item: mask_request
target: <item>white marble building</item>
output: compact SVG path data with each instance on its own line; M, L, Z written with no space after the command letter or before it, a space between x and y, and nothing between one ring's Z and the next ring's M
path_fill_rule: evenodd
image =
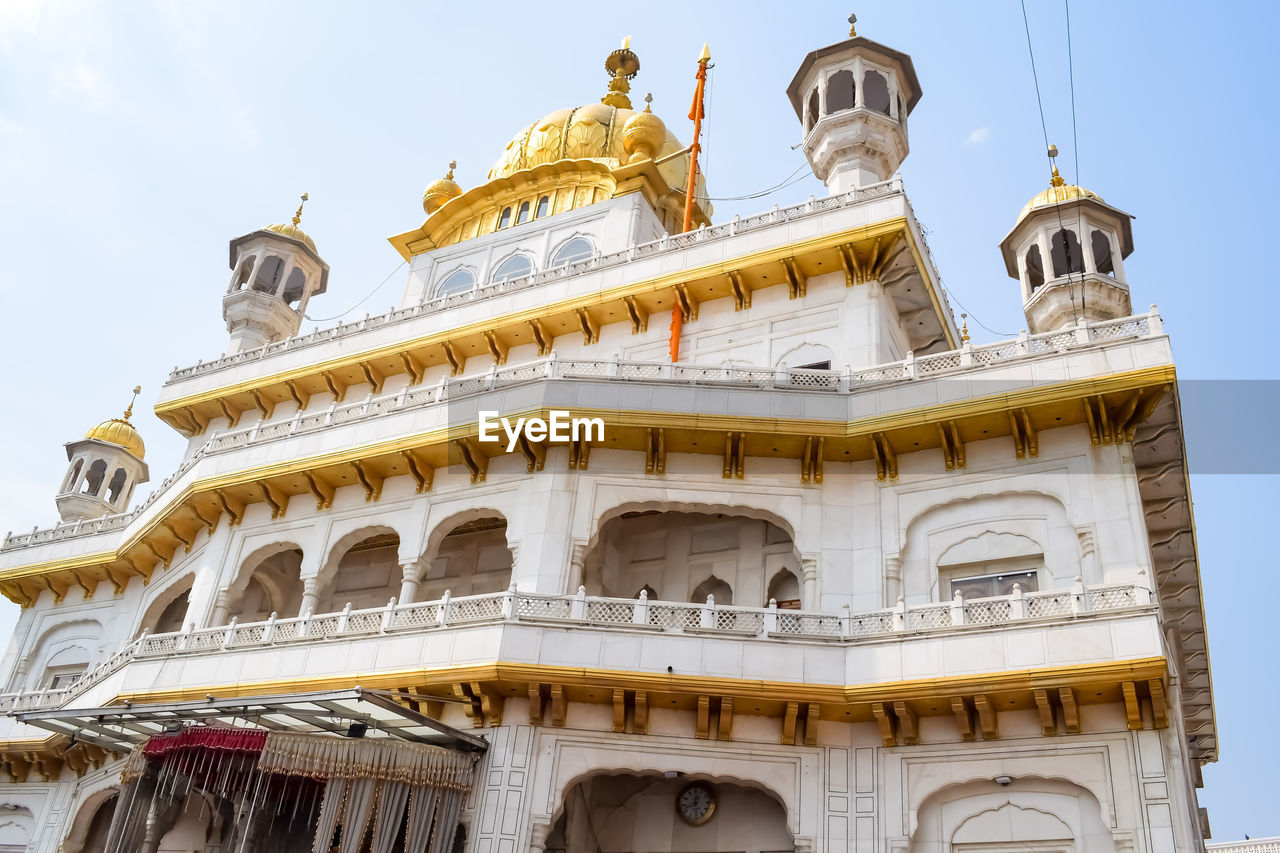
M231 241L227 354L173 372L154 408L190 441L185 459L140 506L127 508L135 484L146 481L145 449L125 413L70 444L57 525L3 540L0 591L25 608L4 659L0 850L98 851L134 845L144 852L311 849L312 827L279 837L185 775L186 791L147 801L121 779L130 747L204 721L243 727L310 727L376 740L404 736L385 717L348 710L249 712L265 696L289 709L357 686L389 698L405 717L481 757L458 808L437 820L433 845L469 851L1200 851L1208 822L1197 801L1201 765L1217 758L1209 668L1174 365L1157 309L1134 311L1122 261L1134 249L1128 214L1057 177L1022 210L1001 246L1029 327L1018 339L974 346L954 319L896 169L908 152L908 116L922 96L909 56L853 35L805 57L788 89L811 164L832 194L723 223L695 203L696 230L680 234L689 156L653 112L631 109L627 82L640 60L623 48L602 102L552 113L513 136L484 184L464 191L448 177L427 187L424 224L390 240L410 265L400 309L298 337L302 309L328 289L329 269L296 218ZM605 420L603 440L480 442L479 412L542 418L555 409ZM403 830L366 830L346 805L340 850L412 848Z

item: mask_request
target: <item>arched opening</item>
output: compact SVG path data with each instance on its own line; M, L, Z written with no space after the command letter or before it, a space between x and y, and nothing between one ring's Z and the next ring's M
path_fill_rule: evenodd
M153 633L169 633L183 630L185 617L189 606L189 600L190 590L185 590L162 610L155 623Z
M83 459L76 459L68 474L62 490L64 492L68 492L73 491L77 483L83 464Z
M784 808L776 798L761 789L733 781L695 779L679 774L666 775L601 772L576 782L564 792L563 807L547 836L546 849L575 853L633 850L660 853L695 850L701 853L778 853L795 849Z
M517 211L516 224L521 224L529 220L530 214L530 203L526 201L520 204Z
M273 611L281 617L297 616L301 604L303 585L299 575L303 551L288 543L259 550L246 561L240 572L249 571L249 576L244 580L239 592L228 605L228 618L235 618L242 623L266 620Z
M853 72L847 69L838 71L828 78L826 94L826 105L827 113L830 114L845 110L853 109L855 102L855 84Z
M1075 233L1068 229L1060 229L1051 237L1051 256L1055 278L1084 272L1083 257L1079 240Z
M105 477L107 466L105 460L99 459L93 462L89 467L84 480L84 487L81 493L93 496L97 496L101 488L102 483Z
M657 598L657 592L652 587L646 584L635 594L634 598L639 599L642 594L648 599L652 600Z
M106 853L106 848L108 832L118 804L118 791L114 789L106 789L90 796L80 807L60 848L65 853Z
M816 86L811 92L808 100L806 120L806 131L811 130L817 120L819 111L819 93Z
M509 256L495 268L490 278L491 283L497 283L533 274L533 264L526 255L516 253Z
M539 219L547 215L549 211L549 196L542 196L538 201L534 217Z
M478 514L460 522L445 522L450 526L433 551L428 553L426 560L427 568L419 585L418 598L422 600L438 599L449 589L454 596L483 594L503 591L510 585L513 557L507 538L507 521L502 516Z
M1044 284L1044 269L1039 245L1035 244L1028 248L1025 255L1025 261L1030 289L1034 292L1038 288Z
M253 290L269 294L275 294L284 274L285 263L283 259L277 256L268 256L260 266L252 286Z
M465 269L458 269L446 276L437 287L436 297L442 297L472 290L476 282L474 274L470 271Z
M122 468L118 468L112 477L108 485L108 491L107 500L111 503L116 504L117 498L121 496L126 482L127 476L126 471Z
M0 853L24 853L30 849L30 843L35 827L34 817L30 808L6 803L0 806Z
M696 506L683 510L636 510L623 512L603 522L584 559L583 583L591 595L626 596L643 587L650 590L650 597L657 600L705 602L707 593L713 594L717 604L766 602L768 580L784 569L795 570L800 559L790 534L772 520L712 511L699 512Z
M291 271L286 281L282 294L282 299L293 308L302 298L305 292L306 282L306 275L300 267L295 266Z
M245 289L249 282L256 259L256 255L247 255L242 257L236 269L233 274L232 283L228 292L236 292Z
M824 345L804 343L789 350L778 359L777 367L788 369L819 370L830 370L834 356L832 349Z
M694 589L689 601L696 603L705 603L710 596L717 605L733 605L733 593L729 584L713 575L700 583Z
M801 609L801 588L797 576L788 569L782 569L770 580L767 593L768 599L774 601L779 609L796 610Z
M355 610L385 606L390 598L399 596L401 575L397 556L401 538L393 531L382 529L369 535L353 534L361 537L338 556L336 568L321 589L316 613L340 612L349 602Z
M44 665L44 670L39 683L40 687L52 690L62 689L68 686L87 671L90 663L90 651L81 645L68 645L51 655Z
M594 253L594 248L590 241L581 237L574 237L560 246L552 256L551 265L554 268L581 261L592 257Z
M499 230L507 228L511 223L512 210L510 206L503 208L500 214L496 228Z
M1097 272L1113 276L1115 275L1114 263L1112 258L1110 241L1106 234L1096 229L1091 232L1090 238L1092 251Z
M890 106L890 96L888 83L884 75L877 70L869 69L864 74L863 88L864 108L888 115L891 113Z

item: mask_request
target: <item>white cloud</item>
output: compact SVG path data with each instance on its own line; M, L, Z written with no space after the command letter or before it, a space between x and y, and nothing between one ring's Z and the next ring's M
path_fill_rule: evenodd
M979 144L986 141L990 136L990 129L987 127L982 127L974 130L968 135L967 140L968 144Z
M103 75L81 62L71 66L54 69L51 75L53 93L83 100L93 111L101 110L106 106L109 86Z

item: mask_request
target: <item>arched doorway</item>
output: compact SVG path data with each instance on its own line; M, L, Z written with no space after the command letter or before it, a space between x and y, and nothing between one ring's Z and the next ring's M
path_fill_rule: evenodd
M325 573L316 613L331 613L341 611L349 602L355 610L385 606L390 598L400 595L401 573L397 556L400 543L399 534L388 528L359 531L344 537L345 541L355 540L348 546L340 542L329 558L329 566L336 560L336 567Z
M679 853L686 850L702 853L761 853L793 850L794 843L782 804L767 791L732 780L704 779L677 774L642 774L604 771L574 782L565 792L563 808L547 835L546 850L567 853L642 850L652 853Z
M424 561L425 569L417 593L418 600L439 599L447 589L454 596L502 592L510 585L514 560L507 538L507 520L500 515L477 512L462 519L448 520L430 537L431 545Z

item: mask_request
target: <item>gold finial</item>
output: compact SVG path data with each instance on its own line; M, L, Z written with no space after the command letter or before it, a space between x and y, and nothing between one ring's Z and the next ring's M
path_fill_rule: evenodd
M449 169L445 177L446 180L454 180L454 171L457 165L456 159L449 162Z
M848 23L850 24L849 35L850 38L856 37L856 20L857 22L856 14L850 14L848 18Z
M298 226L300 223L305 202L309 199L309 194L304 192L301 197L301 202L291 221L294 226Z
M602 103L616 108L631 109L632 105L628 95L631 86L628 81L634 78L640 69L640 62L637 55L630 49L630 36L624 38L622 47L610 53L606 60L605 66L610 78L607 95L600 99Z
M967 328L967 313L962 313L962 331L961 337L963 342L968 343L970 340L969 332Z
M1062 178L1056 165L1054 165L1052 169L1052 174L1050 183L1052 187L1059 187L1065 185L1066 181Z
M133 395L129 404L123 414L123 420L128 421L132 414L133 406L142 389L140 385L134 387L132 394Z
M698 63L704 63L709 62L711 57L709 49L709 44L704 42L703 48L698 58Z
M653 100L652 93L647 93L645 97L646 106L645 107L644 112L648 113L652 112L651 108L651 104Z

